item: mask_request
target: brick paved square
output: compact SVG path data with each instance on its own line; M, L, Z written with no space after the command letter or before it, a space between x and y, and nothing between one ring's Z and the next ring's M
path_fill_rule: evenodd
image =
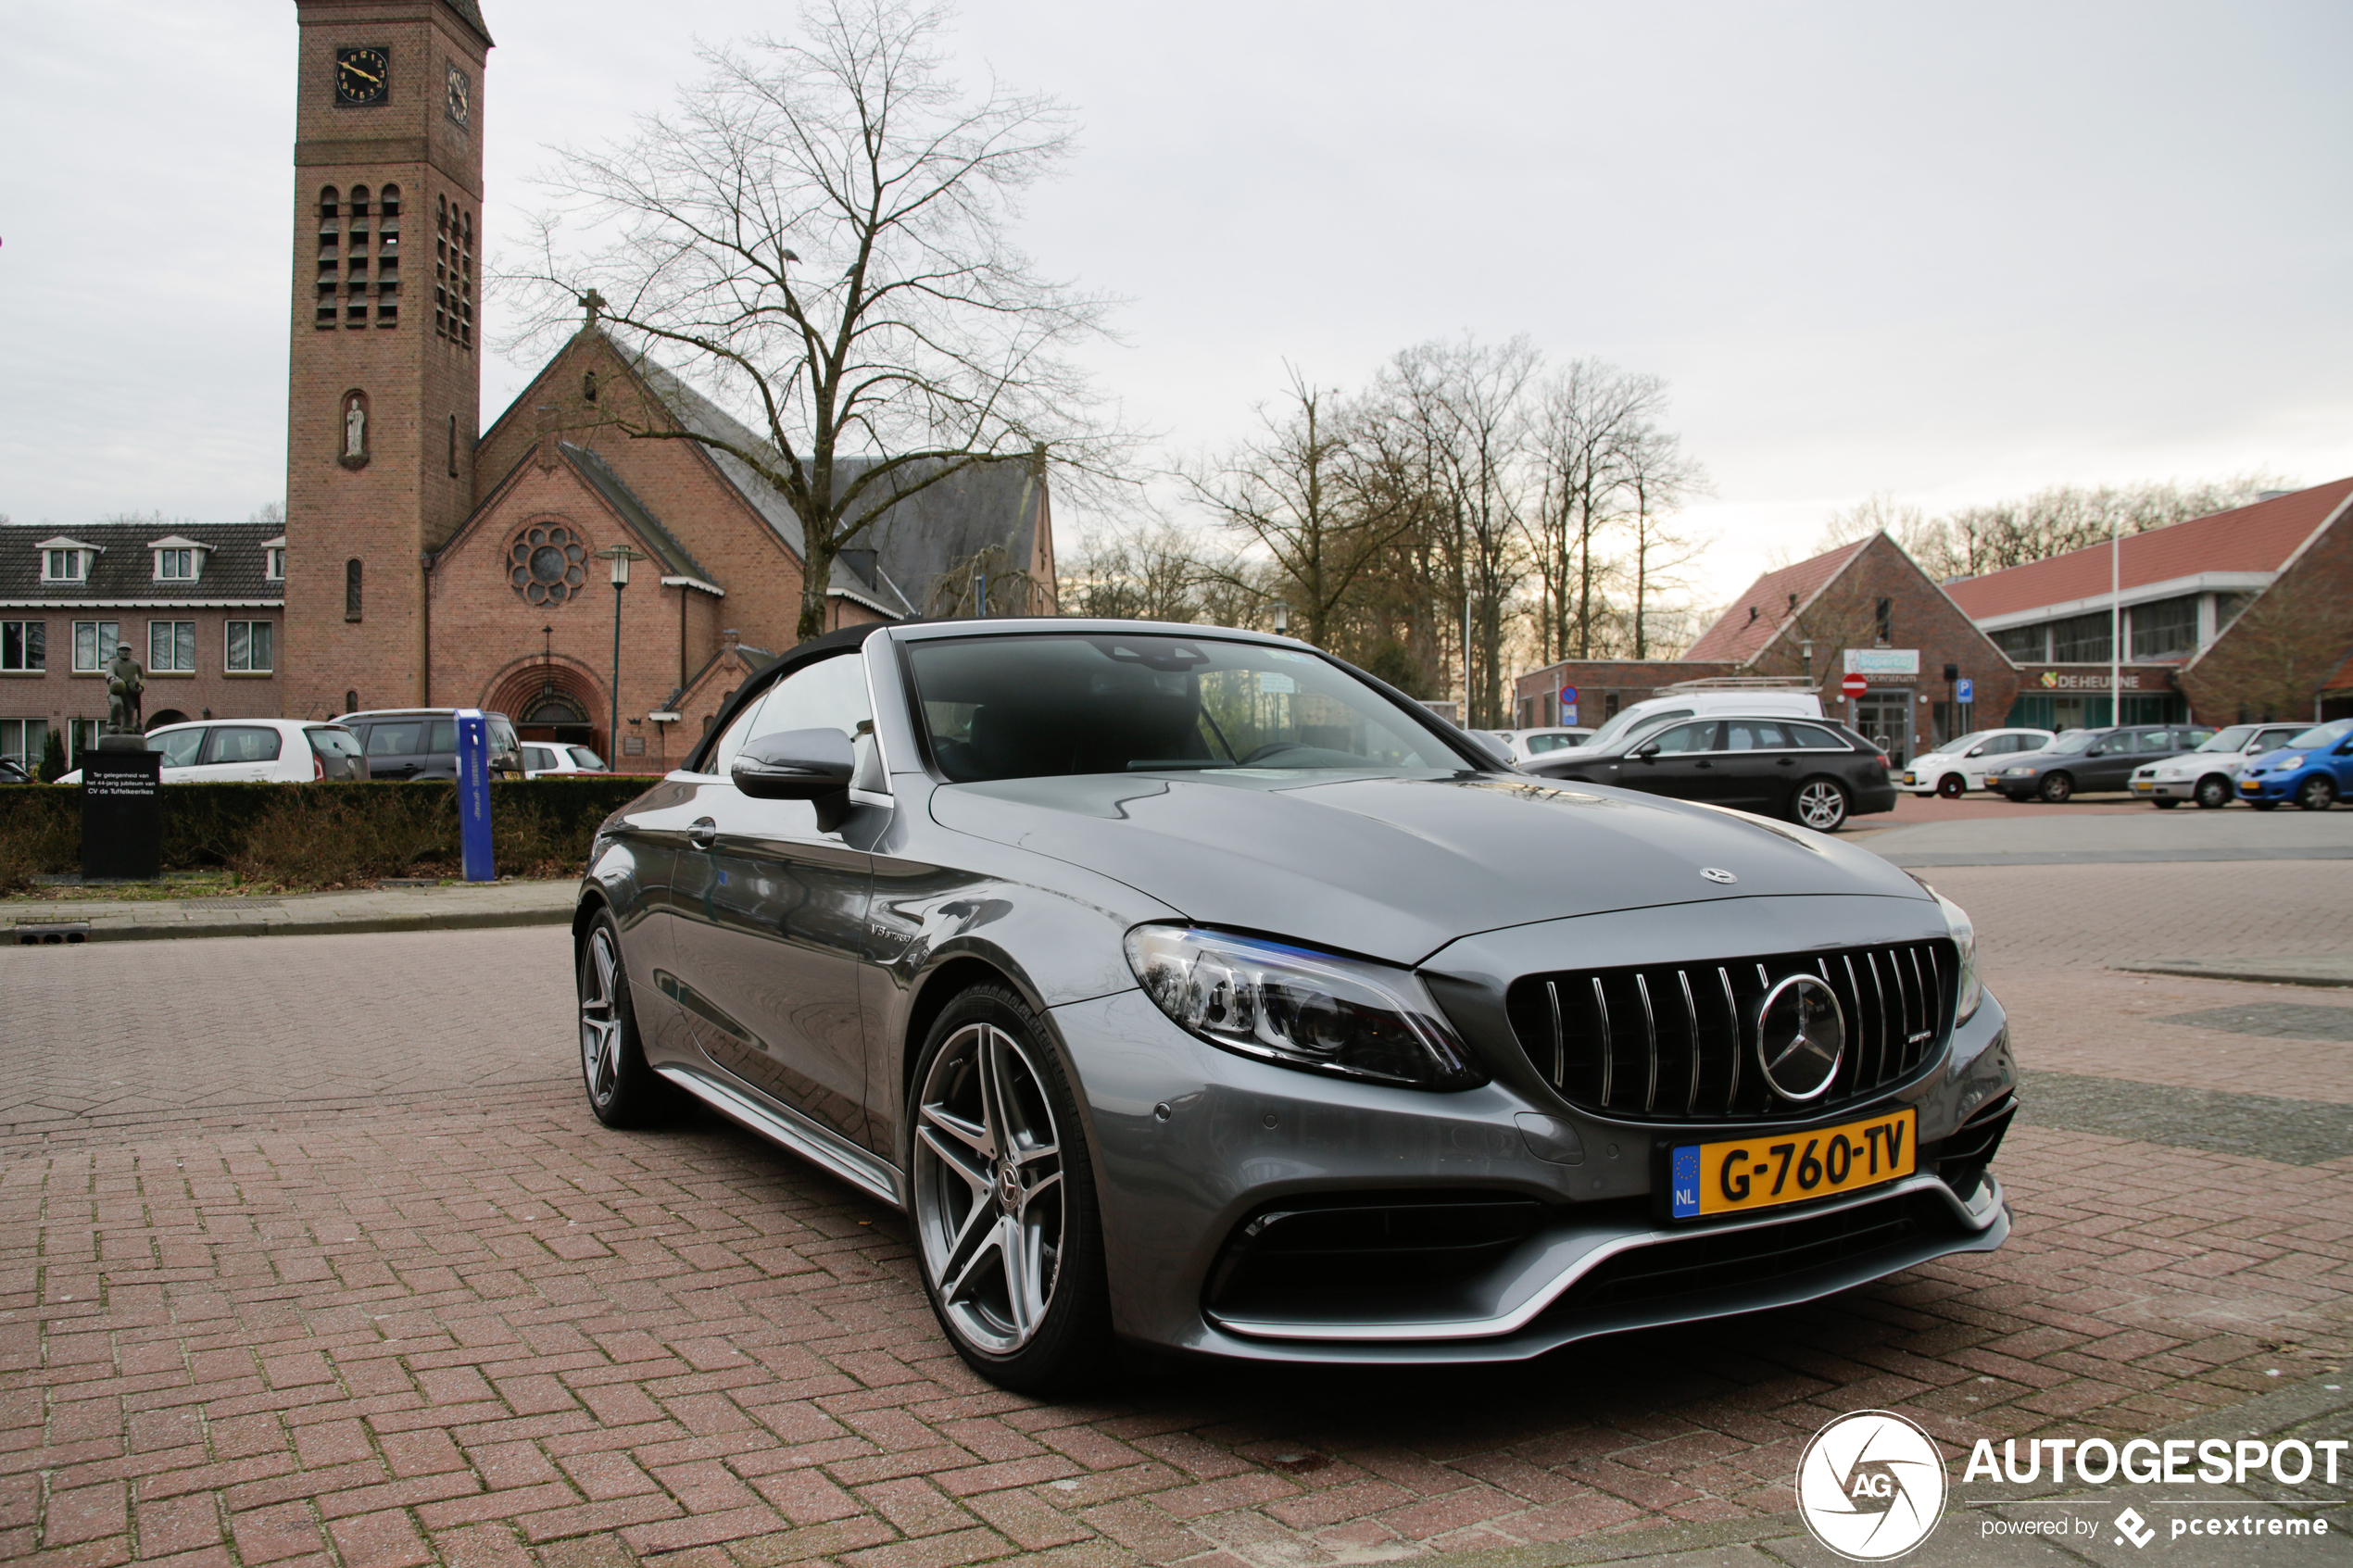
M2000 1253L1945 1261L1806 1308L1569 1348L1530 1366L1395 1370L1151 1369L1082 1404L1049 1405L991 1389L948 1351L918 1291L901 1219L716 1119L616 1135L589 1118L573 1082L565 936L545 930L0 949L0 985L40 1030L0 1093L0 1558L38 1562L608 1564L951 1564L1027 1554L1068 1563L1318 1564L1786 1512L1796 1452L1824 1419L1868 1403L1905 1410L1943 1439L2140 1431L2343 1362L2353 1279L2353 1159L2297 1163L2020 1122L1999 1162L2020 1224ZM1954 869L1932 878L1975 914L2028 1071L2333 1107L2353 1102L2353 1056L2339 1041L2205 1029L2179 1015L2271 1001L2339 1006L2336 994L2116 973L2101 964L2188 949L2194 933L2134 930L2118 912L2198 907L2213 950L2322 951L2353 939L2353 908L2329 867L2270 863L2252 878L2215 865ZM287 985L315 976L333 1006Z

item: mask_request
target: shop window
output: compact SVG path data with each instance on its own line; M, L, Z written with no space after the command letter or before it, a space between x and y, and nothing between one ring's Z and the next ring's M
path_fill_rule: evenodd
M2009 628L1991 633L1992 639L2002 653L2014 662L2042 662L2047 659L2047 625L2041 623L2032 625Z
M2195 652L2197 634L2198 604L2197 596L2186 596L2132 607L2130 613L2130 650L2133 659L2156 659Z
M2109 611L2100 611L2050 622L2051 643L2050 660L2058 663L2104 663L2109 661L2111 646L2111 620Z

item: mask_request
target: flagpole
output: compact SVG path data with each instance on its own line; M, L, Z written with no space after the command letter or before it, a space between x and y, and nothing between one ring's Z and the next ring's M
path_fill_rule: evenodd
M2111 515L2111 675L2110 687L2111 706L2110 725L2121 725L2120 694L2121 627L2120 587L2120 517Z

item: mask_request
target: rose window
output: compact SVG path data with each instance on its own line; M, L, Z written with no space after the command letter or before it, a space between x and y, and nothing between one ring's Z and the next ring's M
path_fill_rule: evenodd
M584 543L570 528L560 525L533 525L517 538L510 549L510 580L516 592L533 606L560 605L577 594L585 583L586 553Z

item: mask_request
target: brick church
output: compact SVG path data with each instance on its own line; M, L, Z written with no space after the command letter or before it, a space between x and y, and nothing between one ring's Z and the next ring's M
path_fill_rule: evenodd
M743 676L793 642L803 583L801 529L786 500L740 462L691 440L631 440L612 428L622 420L761 443L686 383L613 341L590 317L506 410L482 429L479 301L486 60L493 43L475 0L297 0L300 37L283 636L279 666L284 713L295 718L401 706L477 706L510 714L526 736L588 744L626 771L674 766ZM963 471L900 504L834 562L828 626L942 613L1054 613L1054 559L1045 474L1016 464ZM636 552L627 587L616 591L603 553L620 546Z

